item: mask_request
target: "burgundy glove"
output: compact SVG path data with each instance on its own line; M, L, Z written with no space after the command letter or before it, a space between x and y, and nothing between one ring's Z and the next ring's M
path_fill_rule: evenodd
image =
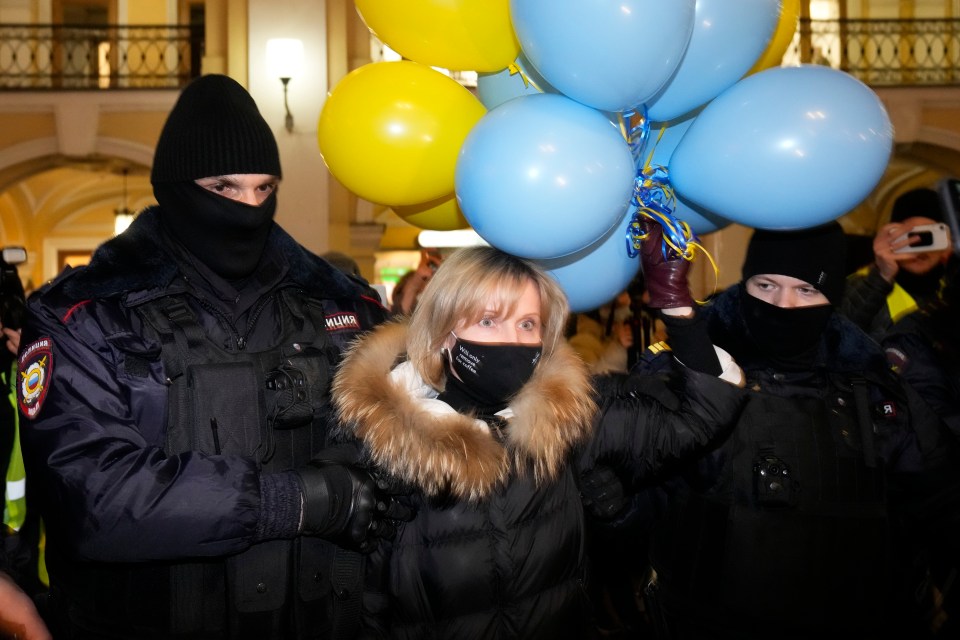
M662 250L662 226L657 222L646 218L643 222L649 235L642 241L641 252L641 262L646 287L649 293L650 300L647 306L654 309L665 309L681 307L694 307L695 303L689 291L687 276L690 262L679 256L673 255L668 259L664 258Z

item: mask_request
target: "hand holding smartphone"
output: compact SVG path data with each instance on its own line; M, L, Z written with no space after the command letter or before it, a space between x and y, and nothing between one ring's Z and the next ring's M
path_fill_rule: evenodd
M895 250L895 253L915 253L935 251L939 251L949 248L949 235L947 225L943 223L931 223L933 224L918 225L912 228L907 232L894 240L894 244L909 240L909 244Z

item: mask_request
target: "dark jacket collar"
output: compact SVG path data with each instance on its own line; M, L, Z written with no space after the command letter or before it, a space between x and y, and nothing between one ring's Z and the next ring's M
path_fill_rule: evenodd
M139 214L129 228L122 234L101 244L86 267L80 269L63 283L64 294L77 300L123 296L131 292L162 290L168 288L181 271L181 267L170 244L174 241L163 231L159 218L159 207L150 207ZM326 298L350 297L369 293L367 287L345 275L327 262L305 249L275 223L266 250L286 261L289 268L287 278L314 296Z

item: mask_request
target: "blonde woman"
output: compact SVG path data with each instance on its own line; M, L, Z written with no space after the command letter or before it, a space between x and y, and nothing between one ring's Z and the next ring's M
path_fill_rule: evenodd
M633 389L633 394L597 396L585 366L566 343L562 334L569 311L565 296L553 278L533 264L488 246L460 249L445 260L421 296L412 317L381 326L354 346L334 380L334 403L347 430L359 439L371 461L385 474L409 486L417 517L401 526L393 544L382 546L371 558L368 574L380 578L379 593L367 593L369 631L390 638L485 638L577 638L586 620L584 516L578 473L602 457L642 476L706 443L734 417L741 399L738 388L711 376L689 371L683 396L671 396L671 409L639 390L643 384L607 386Z

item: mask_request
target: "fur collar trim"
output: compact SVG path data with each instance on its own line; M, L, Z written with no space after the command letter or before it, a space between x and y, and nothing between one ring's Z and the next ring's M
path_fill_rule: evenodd
M533 376L510 405L513 415L501 444L486 426L471 416L438 407L437 391L401 371L390 373L405 355L406 321L397 321L382 325L352 346L333 383L334 402L345 428L362 441L374 462L392 475L414 485L429 496L451 495L459 499L484 499L506 480L512 469L519 473L532 472L538 484L555 479L565 466L572 448L590 436L592 418L596 409L586 366L565 343L549 358L542 359Z

